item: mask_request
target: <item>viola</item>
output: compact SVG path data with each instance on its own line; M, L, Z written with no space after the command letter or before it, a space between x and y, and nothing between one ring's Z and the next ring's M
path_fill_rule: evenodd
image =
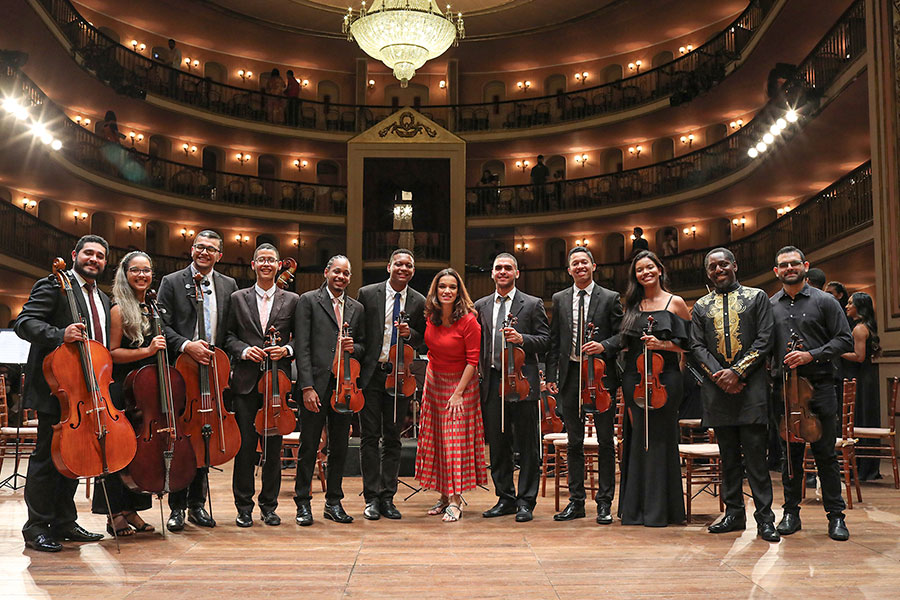
M110 398L109 387L112 380L112 358L107 348L97 341L83 339L72 342L63 343L43 360L43 373L51 392L60 401L61 421L53 426L51 449L52 461L60 473L69 478L96 477L119 471L129 465L136 452L136 441L134 431L124 414L114 406ZM67 301L72 321L84 323L77 306L75 293L63 259L57 257L53 264L53 273Z
M332 367L332 371L335 375L335 386L331 401L332 408L337 412L343 414L350 414L358 412L364 407L364 396L357 383L360 371L360 364L356 359L352 358L350 352L341 348L343 339L351 337L351 330L348 323L344 323L338 336L338 342Z
M124 382L124 391L126 398L135 408L134 426L138 430L136 454L130 465L121 474L123 482L132 490L154 493L159 495L187 488L195 477L197 463L194 450L179 418L185 407L185 383L180 373L167 364L166 349L159 349L156 354L156 364L148 364L129 373ZM153 336L163 335L162 324L154 290L148 290L145 297L146 315L151 320Z
M416 389L416 381L414 376L409 370L409 365L415 360L415 350L398 334L396 343L390 347L388 359L393 368L386 378L385 387L388 393L394 395L394 423L397 419L397 404L398 396L409 397L414 396ZM408 323L409 317L405 311L401 311L398 317L398 323Z
M823 433L821 421L810 409L810 402L813 396L813 387L809 380L799 375L796 369L791 369L782 364L782 390L784 405L784 413L781 417L780 432L781 436L786 442L786 457L789 477L793 478L793 471L791 457L791 443L815 442L821 439ZM802 347L798 334L793 333L786 352L790 353Z
M225 409L222 396L223 389L227 389L230 370L230 362L225 352L220 348L209 345L214 354L208 365L198 363L186 353L182 353L176 361L175 367L185 381L187 402L182 421L185 431L189 436L194 449L198 467L218 466L227 462L235 457L240 448L241 442L240 430L233 414ZM189 294L196 306L198 339L208 339L203 316L204 294L201 284L203 276L199 273L194 276L193 290Z
M582 374L581 380L583 385L581 393L582 406L587 407L596 412L601 413L606 412L612 406L612 396L603 384L603 378L605 377L606 365L605 361L597 355L585 355L581 364ZM596 326L592 323L588 323L585 327L585 337L588 341L592 340L597 330Z
M563 424L556 411L557 406L555 397L546 389L546 384L543 371L539 371L539 375L541 388L540 400L541 414L541 435L543 436L549 433L558 433L562 432Z
M283 270L276 280L276 284L279 288L284 289L294 281L294 275L298 265L295 259L288 257L283 260Z
M292 433L296 426L296 416L283 400L282 389L286 394L291 388L291 383L287 374L282 370L278 368L278 361L271 360L267 355L264 365L265 372L258 384L258 390L263 398L263 404L257 413L255 420L255 427L260 436L283 436ZM265 343L267 347L279 346L281 342L281 337L275 327L270 327L266 335Z
M662 408L667 403L667 391L660 379L664 366L664 359L662 355L652 351L644 344L642 355L637 358L637 368L639 380L635 387L633 398L638 407L644 409L644 447L645 451L649 449L649 410ZM643 330L644 335L651 335L655 322L652 316L647 316L647 325Z

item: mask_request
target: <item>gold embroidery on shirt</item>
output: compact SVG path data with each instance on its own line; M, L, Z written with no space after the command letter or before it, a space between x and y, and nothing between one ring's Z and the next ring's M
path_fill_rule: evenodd
M745 288L741 287L734 291L723 294L713 293L702 299L707 309L707 314L712 318L716 336L718 353L730 365L743 348L741 341L740 316L750 305L754 294L748 292ZM728 305L728 339L725 335L725 316L724 303L727 297ZM730 347L726 344L726 340L730 340Z

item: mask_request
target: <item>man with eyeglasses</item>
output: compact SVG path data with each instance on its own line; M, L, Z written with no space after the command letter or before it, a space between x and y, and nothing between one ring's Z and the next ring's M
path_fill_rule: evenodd
M808 284L806 278L809 266L802 251L791 245L777 251L774 272L783 285L782 289L771 297L775 322L775 342L772 360L776 390L774 404L777 412L783 409L781 387L782 369L797 369L797 374L812 383L813 391L810 407L823 426L820 440L810 443L822 489L823 506L829 519L828 536L841 542L850 538L844 515L845 504L841 494L841 482L835 447L840 415L833 382L833 358L852 350L853 344L847 320L837 300L831 295ZM804 443L791 443L791 477L786 463L782 472L784 492L783 518L776 529L782 535L791 535L802 528L799 515L803 476ZM796 334L799 338L800 347L788 353L791 337ZM782 449L787 443L782 440Z
M188 267L165 276L160 283L158 298L168 348L173 361L178 354L185 353L200 364L209 364L214 353L210 348L225 341L226 320L230 307L232 293L238 289L234 279L214 271L214 266L221 259L223 239L213 230L202 230L197 235L191 248L192 263ZM208 469L198 469L195 478L187 490L169 493L170 516L166 525L170 531L181 531L184 527L185 511L190 522L203 527L215 527L215 521L204 507L206 500L205 484ZM194 290L194 276L198 273L202 275L201 287L204 292L203 314L198 316L193 298ZM203 318L208 339L198 339L198 321Z
M281 519L275 512L281 484L281 457L282 437L277 430L267 434L261 439L255 427L255 420L264 400L258 389L258 383L265 372L267 358L273 360L290 378L290 359L294 356L290 342L293 335L294 315L299 296L292 292L280 289L275 282L282 264L278 251L272 244L264 243L255 250L251 266L256 276L255 285L232 293L225 344L232 361L231 391L234 395L234 411L241 434L241 447L234 461L232 486L237 512L236 524L240 527L250 527L253 523L252 514L255 482L254 465L257 461L257 447L264 443L261 488L258 500L263 523L272 526L280 525ZM281 339L274 345L266 344L269 328L275 328ZM279 390L282 398L286 397L290 389ZM282 399L282 411L291 412Z

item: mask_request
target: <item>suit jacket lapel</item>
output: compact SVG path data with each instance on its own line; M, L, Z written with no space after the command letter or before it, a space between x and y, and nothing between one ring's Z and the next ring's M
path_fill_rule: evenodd
M219 273L213 270L213 284L215 289L216 303L216 330L217 342L218 340L219 332L223 330L223 325L225 320L227 311L225 305L226 304L225 293L223 289L224 285L223 276ZM259 320L257 314L257 321Z
M327 288L323 285L319 292L318 296L319 302L322 307L335 325L340 329L334 310L334 306Z
M262 331L262 326L260 322L260 317L257 304L255 285L246 290L244 294L244 299L247 304L247 309L250 315L256 330L264 335L266 331Z
M513 316L517 316L524 306L525 302L524 298L519 290L518 292L517 290L511 310Z
M182 271L182 279L183 281L182 290L178 292L179 294L183 293L185 295L181 296L185 300L194 320L196 320L196 303L193 299L194 293L194 283L190 266L189 266Z
M597 319L602 301L600 289L600 286L595 283L594 289L592 294L589 311L589 318L587 318L586 322L593 322L594 324L599 326L599 320Z
M277 287L273 296L272 306L270 310L268 320L266 324L265 331L262 332L264 336L278 314L284 302L284 291Z
M85 301L83 288L81 288L78 281L75 276L74 271L71 270L67 273L73 289L73 294L75 299L79 314L87 326L90 338L93 338L93 324L90 312Z

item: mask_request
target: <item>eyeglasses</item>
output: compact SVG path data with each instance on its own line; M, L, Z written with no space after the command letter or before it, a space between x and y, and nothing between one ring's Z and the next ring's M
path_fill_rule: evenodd
M279 262L277 258L271 257L260 257L255 259L254 258L254 262L258 264L271 264L273 265Z
M128 272L135 275L151 275L153 272L152 268L128 267Z
M801 266L804 262L797 260L782 262L777 263L777 267L782 269L790 267L794 267Z
M194 244L193 247L199 253L203 253L205 252L211 254L215 254L221 251L217 248L201 244Z

